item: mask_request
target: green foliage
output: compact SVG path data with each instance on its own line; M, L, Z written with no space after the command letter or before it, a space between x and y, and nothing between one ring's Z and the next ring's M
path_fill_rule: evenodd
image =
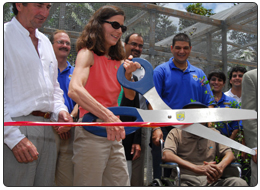
M196 102L196 100L190 99L191 102Z
M212 12L212 9L207 9L202 6L202 3L194 3L192 4L191 4L185 8L187 12L196 14L209 17L210 16L216 14ZM181 30L196 23L196 21L189 20L185 19L181 19L179 20L180 30Z
M10 21L14 15L14 13L12 11L12 3L5 3L3 7L3 10L4 14L3 15L4 19L3 17L4 23Z
M157 19L157 23L155 33L155 42L160 41L164 39L169 36L173 35L177 30L177 28L172 22L167 15L159 14L159 17Z
M237 162L241 164L242 166L242 177L248 184L249 182L250 175L251 171L251 167L250 165L251 155L249 154L243 153L240 151L233 151L236 161ZM242 142L244 139L243 130L239 130L236 136L235 141L242 143Z
M232 108L236 108L239 109L240 107L237 101L233 101L229 102L231 103L230 107Z
M208 16L214 15L214 12L213 14L212 9L207 9L202 6L202 3L194 3L192 4L191 4L185 8L187 11L188 12L200 15L210 17Z
M76 54L70 53L67 58L67 61L69 61L71 65L75 67Z
M219 160L218 156L215 157L215 160L217 165L220 161L220 158Z

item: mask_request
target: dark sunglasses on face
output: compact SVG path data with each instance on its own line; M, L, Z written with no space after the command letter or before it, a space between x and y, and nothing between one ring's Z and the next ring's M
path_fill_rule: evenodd
M112 22L108 21L103 21L103 22L111 24L111 26L115 29L119 29L121 27L122 32L124 33L127 29L127 27L123 25L121 25L117 22L116 21Z

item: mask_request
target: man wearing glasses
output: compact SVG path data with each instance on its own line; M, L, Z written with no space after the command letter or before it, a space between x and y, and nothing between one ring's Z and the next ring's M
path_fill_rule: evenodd
M58 81L60 84L60 86L64 93L63 96L65 101L65 105L66 105L70 114L73 119L77 118L78 112L78 106L68 95L69 84L74 70L74 68L67 59L69 55L71 48L71 44L69 36L67 32L63 30L57 30L50 36L50 40L53 46L54 51L58 62ZM55 134L57 149L57 161L56 168L55 181L57 186L73 186L73 165L72 160L73 152L73 148L74 132L75 128L72 127L68 132L60 134L58 131L58 126L54 128L56 132Z
M145 147L143 142L142 149L141 146L142 136L144 136L142 129L138 129L136 132L128 135L126 137L123 141L128 168L129 174L130 176L131 186L143 186L144 173L143 169L144 159L144 151ZM141 34L137 33L132 33L126 36L124 46L125 46L126 58L128 58L131 54L135 58L140 57L142 53L143 47L143 38ZM130 100L123 96L121 106L128 106L135 107L143 109L147 109L146 102L143 96L138 93L136 93L134 100ZM140 68L133 72L133 77L135 81L141 80L144 75L144 69ZM119 118L123 121L129 121L129 117L125 116L122 116ZM136 119L134 118L133 122Z
M69 36L67 32L63 30L56 30L50 37L50 39L51 43L52 43L56 58L58 62L58 81L60 84L61 88L64 92L63 96L65 101L65 104L68 108L68 110L74 120L77 116L78 110L77 105L75 108L75 103L72 99L68 97L68 89L69 85L74 69L74 68L69 62L67 59L69 55L71 48L71 44ZM66 136L62 137L65 138L65 137Z
M129 35L125 38L125 45L126 57L129 57L127 56L132 55L134 57L140 57L143 49L143 39L141 35L137 33L133 33Z

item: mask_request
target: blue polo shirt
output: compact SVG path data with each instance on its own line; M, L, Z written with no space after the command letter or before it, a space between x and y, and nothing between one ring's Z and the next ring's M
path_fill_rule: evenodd
M190 64L187 59L188 66L185 72L175 66L173 62L173 57L168 60L170 61L164 63L160 65L155 68L153 76L155 87L158 93L162 99L170 108L175 109L182 109L183 106L191 102L191 99L202 103L208 106L214 101L213 95L211 90L209 84L202 86L200 81L204 76L206 81L207 79L205 73L200 69Z
M58 70L58 82L60 83L60 87L63 91L64 92L63 96L65 101L65 105L67 106L69 113L71 113L76 103L71 99L68 95L69 84L74 70L74 68L67 60L67 67L61 73L59 69Z
M218 126L217 128L221 133L222 134L228 137L230 137L232 133L235 129L239 129L239 124L242 129L242 122L234 121L230 121L232 122L218 122L217 125ZM226 95L222 92L222 95L221 99L217 102L217 106L216 104L215 107L222 108L232 108L237 109L235 108L240 108L239 104L238 103L235 98L230 97Z

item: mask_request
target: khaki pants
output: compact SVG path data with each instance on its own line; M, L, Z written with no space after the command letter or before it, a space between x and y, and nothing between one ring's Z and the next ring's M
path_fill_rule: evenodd
M220 179L216 182L212 184L208 184L207 181L207 177L205 176L195 176L183 174L181 176L181 186L248 186L246 182L242 179L238 177L231 177L223 179Z
M73 185L76 186L128 186L130 185L125 156L123 147L122 142L112 141L107 140L107 138L94 135L85 130L83 127L75 127L75 134L73 146L73 150L74 156L73 155L74 173L74 180Z
M3 164L4 170L4 185L9 186L54 186L56 162L56 146L55 139L53 131L52 126L21 126L20 131L34 144L37 149L39 153L39 158L33 162L27 163L19 163L8 146L4 144L4 160ZM47 122L51 120L45 118L29 115L20 117L12 118L15 121L38 121Z
M72 127L70 131L71 135L71 136L69 139L65 140L61 139L55 130L53 130L55 135L56 142L57 148L57 160L55 178L55 182L57 186L73 186L73 171L74 167L72 162L73 152L73 147L74 135L75 127Z

